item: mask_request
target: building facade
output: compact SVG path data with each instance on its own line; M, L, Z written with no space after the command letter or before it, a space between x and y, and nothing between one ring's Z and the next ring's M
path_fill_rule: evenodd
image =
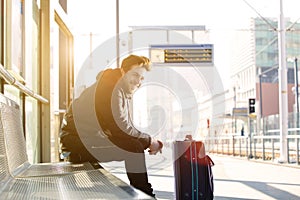
M277 28L278 19L274 19L270 18L266 19L268 23L264 20L260 18L253 18L251 21L251 26L249 30L244 33L239 33L239 37L235 46L237 50L235 62L232 66L231 74L232 80L235 80L234 88L236 88L236 107L248 107L248 98L256 98L255 115L257 126L257 134L266 134L267 131L271 129L279 129L279 123L278 119L279 109L279 104L278 71L279 64L278 53L278 33ZM295 85L295 70L294 68L295 64L294 59L300 56L300 37L299 30L300 24L292 22L288 19L286 19L286 45L288 92L288 113L294 113L295 95L292 89ZM289 119L289 127L292 128L293 126L292 118Z

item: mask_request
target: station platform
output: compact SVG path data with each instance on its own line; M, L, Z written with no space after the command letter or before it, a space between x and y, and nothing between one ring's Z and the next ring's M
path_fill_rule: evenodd
M280 164L275 162L254 160L249 160L244 157L238 157L209 154L209 155L216 164L212 167L214 178L214 184L215 188L214 195L216 200L282 200L300 200L300 165L284 164ZM172 152L171 148L164 148L162 154L155 155L146 155L150 183L153 185L154 191L158 200L172 200L176 199L175 196L174 175L172 157ZM128 180L125 171L123 162L113 162L101 164L112 173L123 180L128 183Z

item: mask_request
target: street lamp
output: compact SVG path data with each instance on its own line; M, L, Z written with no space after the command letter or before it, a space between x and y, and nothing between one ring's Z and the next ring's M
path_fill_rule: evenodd
M279 162L287 162L287 145L288 123L288 106L287 85L287 77L286 56L286 42L285 31L286 33L285 21L283 11L283 0L280 0L280 13L278 23L278 33L279 65L278 75L279 79L279 110L280 124L279 122L280 128L280 155Z

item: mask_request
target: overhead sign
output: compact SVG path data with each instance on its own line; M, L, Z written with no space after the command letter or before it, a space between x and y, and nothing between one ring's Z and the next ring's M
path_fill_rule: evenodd
M241 116L239 117L244 117L248 116L248 111L247 107L242 107L238 108L233 108L233 116L237 117Z
M177 64L175 63L182 64L186 63L207 64L213 64L213 45L211 44L191 44L187 45L151 45L150 48L150 58L153 64L154 63L162 64L164 63Z

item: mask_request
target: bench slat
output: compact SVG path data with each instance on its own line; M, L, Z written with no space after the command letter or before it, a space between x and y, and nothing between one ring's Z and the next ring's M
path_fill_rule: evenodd
M0 199L26 199L30 200L39 199L54 199L52 200L61 199L117 199L152 199L149 196L132 188L103 169L99 169L79 173L69 174L62 176L31 177L29 178L17 178L12 181L4 192L0 193Z
M77 172L89 170L94 170L95 168L90 163L86 162L87 163L74 164L66 162L61 162L59 163L50 163L32 164L27 167L29 168L27 168L16 175L14 176L17 177L28 177L45 176L49 176L67 174L75 172Z

